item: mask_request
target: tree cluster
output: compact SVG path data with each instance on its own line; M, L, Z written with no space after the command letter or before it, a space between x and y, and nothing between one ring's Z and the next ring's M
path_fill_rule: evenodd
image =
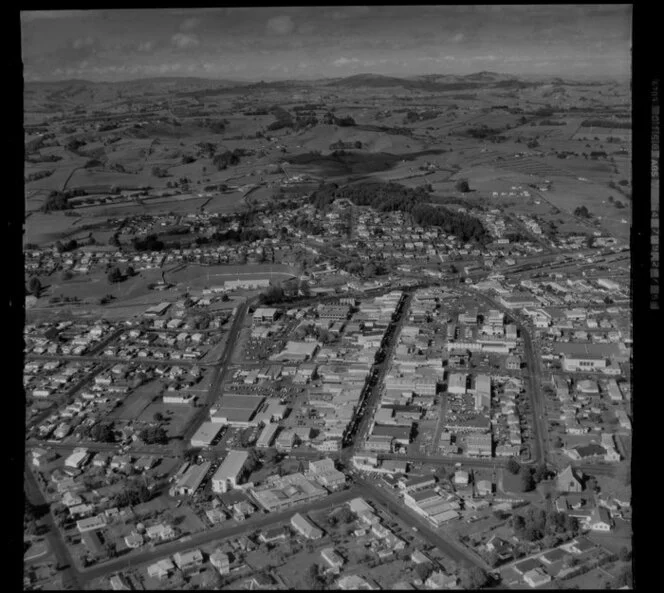
M337 199L347 199L360 206L369 206L378 211L387 212L399 211L409 213L415 223L424 226L436 226L441 228L447 233L455 235L463 241L476 241L484 245L489 241L490 237L480 220L461 212L456 212L443 207L429 205L430 195L425 187L409 188L397 183L366 182L340 188L335 184L323 185L310 195L310 202L320 209L326 208Z
M574 536L578 534L579 530L578 520L576 518L561 512L552 511L548 513L543 509L536 509L531 507L525 515L515 514L512 518L512 527L518 537L530 542L536 542L548 536L555 537L568 533Z
M604 128L627 129L632 129L632 122L619 122L614 120L596 119L588 119L581 122L581 127L593 127Z
M588 209L585 205L583 205L576 208L575 208L574 212L573 212L575 216L584 218L588 218L592 217Z
M128 483L124 489L115 496L113 503L113 505L119 508L129 506L134 506L149 501L151 497L150 491L144 481L140 479L134 479Z
M95 442L110 443L116 442L115 432L112 423L97 423L89 429L88 437Z
M240 163L240 157L246 156L247 152L243 149L237 148L232 151L228 150L214 156L212 161L213 165L217 167L218 170L223 170L230 166L234 166Z
M168 438L166 430L161 426L157 425L144 428L139 434L139 438L146 444L168 444Z
M164 242L160 240L156 234L150 234L143 238L135 237L132 241L133 248L138 251L160 251L165 248Z

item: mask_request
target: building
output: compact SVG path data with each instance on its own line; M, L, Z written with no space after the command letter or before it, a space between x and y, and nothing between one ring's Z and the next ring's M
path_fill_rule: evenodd
M583 491L583 482L581 478L571 466L568 466L558 474L556 478L556 489L561 492L572 492L577 493Z
M327 491L319 485L307 479L300 473L295 473L286 476L280 477L275 476L271 479L271 483L266 487L259 489L254 488L250 490L253 497L261 507L270 512L280 511L289 507L295 504L316 500L327 496Z
M71 455L66 458L64 463L65 467L67 467L75 469L79 469L85 465L90 456L86 448L79 447L74 450Z
M601 355L589 354L576 355L564 353L563 356L563 369L568 372L575 372L579 371L592 372L603 369L608 365L605 357Z
M449 393L462 395L466 393L467 389L467 375L463 373L450 373L448 380L448 385L447 389Z
M338 570L343 566L344 562L343 558L336 552L332 547L321 549L321 556L328 564L333 570Z
M222 395L214 406L210 409L210 418L212 422L226 424L233 426L242 427L255 426L257 423L254 416L265 398L258 396L234 395Z
M168 577L175 570L175 566L169 558L165 558L147 567L147 571L149 578L157 578L161 580Z
M521 367L521 359L517 356L508 356L505 361L506 369L509 370L519 370Z
M608 509L602 506L596 506L593 510L588 522L588 526L592 531L605 532L609 532L613 526L613 522Z
M249 455L247 451L231 450L226 457L215 473L212 478L212 490L216 493L224 493L231 489L236 488L243 474L245 464Z
M332 459L327 458L321 460L309 462L309 474L318 482L325 487L331 490L335 490L343 487L346 483L346 477L344 473L336 469Z
M253 325L268 323L273 323L277 319L278 313L278 309L274 308L269 308L261 307L256 309L253 315L252 320Z
M312 540L320 539L323 535L322 530L315 526L306 518L297 512L291 519L290 524L296 532L308 539L314 539Z
M210 555L210 562L215 569L222 575L226 575L230 573L230 562L228 554L225 553L218 549L214 553Z
M209 447L218 435L223 427L222 424L214 422L203 422L192 437L190 441L192 447L201 448Z
M92 517L79 520L76 522L77 528L80 533L97 530L106 527L106 520L103 514L99 514L99 515Z
M173 560L178 568L183 571L191 570L200 567L203 563L203 556L200 550L196 549L180 553L180 552L173 554Z
M177 495L192 495L197 491L207 474L211 466L211 462L204 462L203 464L190 466L179 479L173 488L173 492Z
M540 567L538 567L526 572L523 576L524 581L532 588L538 587L545 584L550 582L553 578Z
M270 423L265 426L262 431L257 440L256 445L257 448L268 448L271 446L274 439L279 429L279 425L275 423Z
M471 433L466 438L466 454L471 456L482 457L492 457L492 435L489 433Z

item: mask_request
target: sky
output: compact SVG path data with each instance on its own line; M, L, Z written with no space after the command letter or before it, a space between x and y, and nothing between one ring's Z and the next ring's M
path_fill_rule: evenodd
M465 74L488 71L519 75L549 75L569 78L598 77L630 77L631 5L589 5L427 6L372 6L170 9L59 11L25 11L21 13L22 52L25 81L49 81L73 78L109 82L150 77L183 76L238 80L312 79L341 77L364 73L403 76L426 74Z

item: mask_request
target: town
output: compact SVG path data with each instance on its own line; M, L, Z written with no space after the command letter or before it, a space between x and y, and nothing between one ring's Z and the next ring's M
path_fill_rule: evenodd
M529 78L484 72L416 79L371 75L255 83L173 77L121 82L27 82L25 88L25 273L24 384L26 449L23 582L25 590L335 589L632 588L630 219L631 213L629 84Z

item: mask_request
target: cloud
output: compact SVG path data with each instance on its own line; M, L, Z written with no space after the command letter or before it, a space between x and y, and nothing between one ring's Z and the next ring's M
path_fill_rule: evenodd
M458 42L462 41L465 37L466 36L462 33L457 33L451 40L454 42Z
M267 22L267 27L268 31L276 34L283 35L289 34L293 31L295 26L290 16L280 16L271 18Z
M182 22L180 26L180 30L184 32L190 32L194 30L201 23L200 19L196 17L192 17L187 19Z
M181 49L186 49L196 47L200 44L200 42L197 36L193 34L175 33L171 38L172 44Z
M360 60L356 58L350 58L350 59L343 57L339 58L331 63L335 66L338 67L354 63L358 63Z
M141 52L148 52L154 49L155 45L154 41L146 41L144 42L140 42L138 45L137 50Z
M330 18L334 20L343 20L358 16L366 15L370 10L370 8L366 6L352 6L339 9L325 15L325 16Z
M81 49L95 45L95 39L89 36L87 37L74 39L71 46L75 49Z
M88 16L92 13L97 13L100 11L60 10L56 10L54 11L22 11L20 17L22 22L31 22L37 20L48 20L70 18L74 18L84 16Z

